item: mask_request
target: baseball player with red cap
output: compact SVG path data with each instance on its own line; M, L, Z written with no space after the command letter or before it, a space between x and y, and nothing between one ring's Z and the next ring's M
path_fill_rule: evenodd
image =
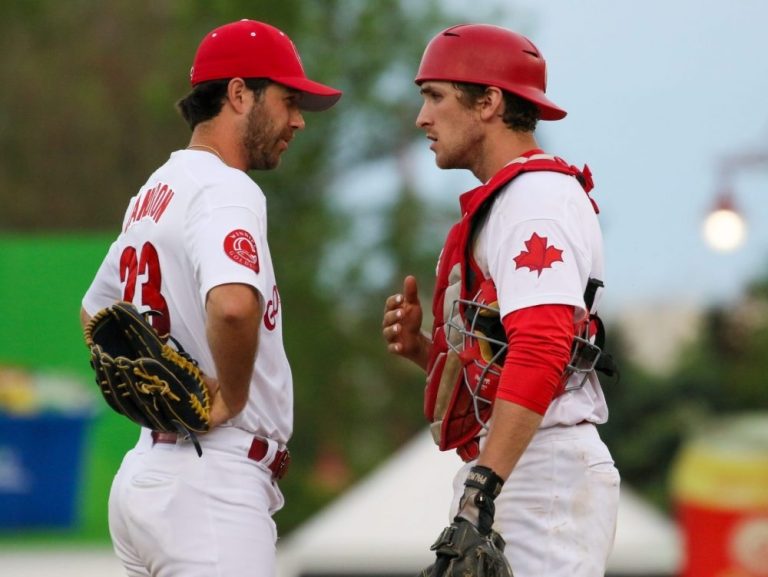
M270 576L275 574L276 529L271 515L284 505L278 482L289 464L288 442L292 432L293 403L291 371L282 343L282 304L267 241L266 196L245 171L276 168L296 133L305 127L303 111L323 111L336 104L342 92L306 78L295 44L280 30L263 22L243 20L218 27L204 37L195 55L191 73L192 90L177 106L193 132L187 148L173 152L167 162L155 171L129 203L121 229L84 297L81 318L84 325L99 310L121 300L134 303L141 311L155 310L151 320L160 334L171 334L199 364L212 390L211 431L198 437L203 456L199 457L190 438L142 429L136 446L127 453L114 480L109 501L109 526L115 550L130 577L221 577Z
M589 169L580 169L540 149L534 134L538 120L561 120L567 113L546 96L546 65L540 50L526 37L496 25L472 24L451 27L437 34L427 46L415 79L424 101L415 123L425 132L439 167L469 169L482 184L460 197L462 219L450 230L439 259L432 311L434 320L430 334L421 330L423 313L415 277L406 276L402 292L386 299L382 330L390 352L418 364L427 374L424 409L435 440L441 450L456 450L466 463L455 476L451 524L434 545L438 558L424 575L443 575L448 565L445 552L456 546L450 536L466 534L466 522L484 536L495 530L506 540L505 553L515 577L595 577L603 575L614 537L620 480L610 453L595 427L608 419L607 405L596 372L616 373L610 356L602 350L604 334L597 312L603 285L603 245Z

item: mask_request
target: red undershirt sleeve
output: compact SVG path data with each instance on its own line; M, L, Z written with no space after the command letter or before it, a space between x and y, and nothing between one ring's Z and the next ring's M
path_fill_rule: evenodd
M560 387L563 372L569 360L574 333L574 307L570 305L550 304L524 308L511 312L502 319L509 345L496 397L522 406L543 415Z

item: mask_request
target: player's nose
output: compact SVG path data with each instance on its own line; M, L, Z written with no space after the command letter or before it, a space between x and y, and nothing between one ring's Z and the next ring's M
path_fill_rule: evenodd
M425 129L430 123L430 121L425 110L426 106L424 103L421 108L415 120L415 124L418 128Z
M296 130L303 130L305 127L305 121L302 112L298 109L292 117L291 122L291 126Z

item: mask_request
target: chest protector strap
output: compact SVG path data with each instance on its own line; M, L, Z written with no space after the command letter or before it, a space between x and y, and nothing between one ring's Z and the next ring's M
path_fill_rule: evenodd
M509 163L486 183L462 195L460 199L462 218L449 231L438 263L433 305L434 323L432 333L433 344L428 362L424 404L425 417L431 424L432 434L441 451L455 449L463 459L469 460L477 456L476 437L490 417L503 361L498 352L494 352L476 342L477 350L466 348L459 330L449 330L456 327L467 328L468 308L475 318L493 317L494 306L497 326L493 337L506 346L506 336L499 332L498 310L493 283L486 280L472 257L472 237L476 226L489 209L496 194L512 180L524 172L547 171L563 173L575 177L587 193L592 189L591 175L587 166L581 171L560 159L537 151L533 151ZM487 369L478 370L475 361L480 355L486 362ZM597 206L590 197L594 210L598 212Z

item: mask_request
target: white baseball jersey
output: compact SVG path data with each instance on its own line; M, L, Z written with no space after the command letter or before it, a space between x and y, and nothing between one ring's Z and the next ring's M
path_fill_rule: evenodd
M603 279L603 244L598 220L590 200L576 179L568 175L547 171L522 173L500 191L484 225L480 229L474 249L474 258L486 277L492 278L495 284L502 318L516 309L546 304L563 304L576 306L576 322L585 317L584 293L589 277ZM593 373L582 388L568 392L555 398L544 416L541 427L577 424L585 420L599 424L607 420L608 410L600 384ZM592 311L597 311L600 295L599 290ZM571 379L580 381L584 376L574 375Z
M157 309L165 316L155 320L158 331L170 329L171 334L199 364L205 374L216 376L212 354L206 338L206 296L211 289L222 284L237 283L253 286L260 296L262 316L258 349L247 403L243 411L227 424L286 445L292 433L293 399L291 370L283 348L281 303L267 241L266 199L260 188L242 171L229 167L213 154L195 150L183 150L172 153L168 161L154 173L130 202L124 218L122 231L111 247L83 300L83 308L91 315L118 300L133 302L140 310Z

